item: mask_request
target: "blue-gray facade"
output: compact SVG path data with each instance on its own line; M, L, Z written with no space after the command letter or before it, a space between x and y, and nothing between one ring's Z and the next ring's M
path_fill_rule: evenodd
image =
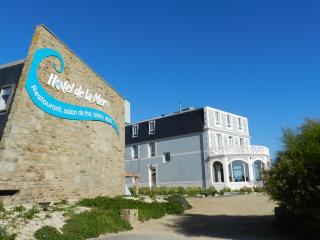
M213 186L219 189L224 187L239 188L243 186L252 186L260 182L262 168L267 168L270 164L270 156L267 148L262 146L254 146L250 144L248 121L246 118L209 107L194 109L188 109L172 114L131 124L126 126L126 150L125 154L126 164L126 172L140 175L140 185L152 187L169 186L191 186L208 187ZM134 179L127 178L127 185L134 185ZM257 170L257 166L261 168Z

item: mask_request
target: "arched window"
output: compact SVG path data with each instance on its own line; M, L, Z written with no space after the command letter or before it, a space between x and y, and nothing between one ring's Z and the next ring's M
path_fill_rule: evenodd
M253 164L254 182L255 181L262 181L262 174L265 167L263 162L260 160L256 160Z
M213 182L224 182L224 179L223 166L221 162L214 162L212 166L212 170Z
M245 182L249 181L249 171L248 164L245 162L241 160L233 160L228 166L229 172L229 176L230 182Z

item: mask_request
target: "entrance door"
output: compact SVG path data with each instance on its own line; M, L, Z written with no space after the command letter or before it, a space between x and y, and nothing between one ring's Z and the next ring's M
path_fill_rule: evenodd
M151 188L156 187L157 183L157 176L156 167L150 167L149 169L150 179L149 177L150 182L150 186Z

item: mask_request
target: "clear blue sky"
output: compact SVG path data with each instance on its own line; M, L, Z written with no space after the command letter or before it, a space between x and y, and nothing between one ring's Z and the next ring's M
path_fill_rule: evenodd
M281 127L296 127L307 117L319 117L320 57L320 5L315 1L245 1L173 1L96 1L6 1L1 2L0 64L25 57L35 26L44 23L80 56L131 102L133 120L139 120L178 110L178 100L184 106L212 106L248 117L253 144L269 145L272 153L280 149Z

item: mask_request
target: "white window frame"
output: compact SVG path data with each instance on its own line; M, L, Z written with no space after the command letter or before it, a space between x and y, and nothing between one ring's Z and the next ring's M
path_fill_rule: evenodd
M149 135L154 134L155 134L155 121L149 121L148 125L149 127ZM153 125L153 131L151 131L151 127L149 126Z
M9 108L10 104L12 100L13 95L15 88L15 84L5 84L7 85L3 85L0 89L0 94L1 94L3 89L10 88L10 92L7 100L6 103L2 103L4 104L4 108L0 110L0 113L7 112ZM2 98L1 101L4 101ZM1 98L3 97L1 96L0 96Z
M149 158L154 157L156 157L157 153L156 155L156 143L154 140L153 142L149 142L148 145L148 156ZM151 152L151 144L154 144L154 154L152 157Z
M138 124L134 124L133 126L132 124L132 137L135 138L133 137L138 137L139 125Z
M230 129L231 127L232 129L232 115L227 113L226 116L226 127ZM228 122L228 119L230 119L230 122Z
M223 143L223 134L217 133L216 136L216 147L221 148L223 148L224 144ZM221 145L219 145L219 135L221 138L221 142L220 140Z
M132 159L139 159L139 146L135 144L136 145L132 145ZM135 151L134 148L137 147L137 155L135 155Z
M243 131L243 119L240 117L238 117L238 122L237 120L238 124L238 129L239 131Z
M215 126L217 126L221 127L222 126L221 119L221 112L220 112L216 110L214 112L214 120Z

